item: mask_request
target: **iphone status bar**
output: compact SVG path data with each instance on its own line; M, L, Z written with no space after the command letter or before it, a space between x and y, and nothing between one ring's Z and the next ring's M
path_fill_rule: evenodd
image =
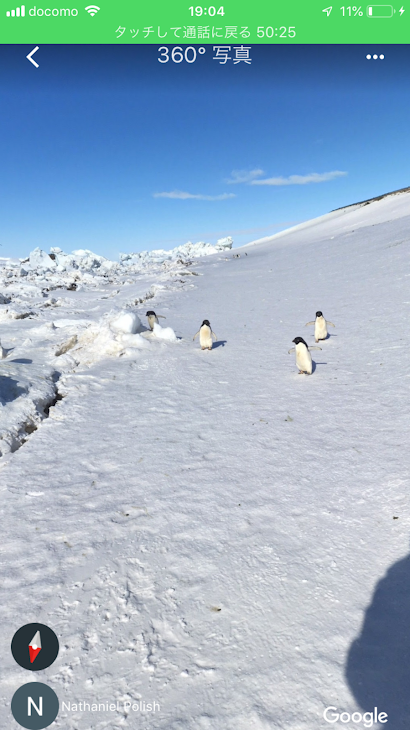
M132 0L125 0L117 3L73 5L69 2L62 4L52 0L39 0L39 4L16 5L9 0L1 0L0 11L4 21L0 24L0 43L53 43L172 44L177 45L204 44L320 44L407 43L409 36L409 14L405 3L368 5L330 5L323 8L324 2L309 3L299 0L291 3L279 2L273 5L257 0L251 4L242 0L217 4L189 5L186 1L177 0L171 5L162 1L137 8Z

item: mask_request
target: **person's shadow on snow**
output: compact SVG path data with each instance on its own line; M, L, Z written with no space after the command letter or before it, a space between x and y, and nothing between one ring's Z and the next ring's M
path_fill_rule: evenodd
M224 347L227 342L226 340L221 340L213 343L213 348L211 349L214 349L221 346Z
M10 377L0 375L0 403L4 404L11 402L27 392L23 387L19 386L17 381Z
M388 723L379 726L394 730L408 730L410 719L410 554L392 566L377 584L370 604L366 611L360 635L353 641L348 654L346 668L346 677L351 690L357 702L364 711L372 712L376 706L379 712L386 712L388 716Z

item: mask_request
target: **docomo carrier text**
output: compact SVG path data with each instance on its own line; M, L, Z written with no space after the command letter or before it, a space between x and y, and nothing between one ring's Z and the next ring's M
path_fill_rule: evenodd
M379 712L377 707L374 708L373 712L364 712L366 713L354 712L351 714L347 712L339 712L336 707L330 706L324 710L323 716L327 723L337 723L335 722L361 724L366 728L370 728L378 723L386 723L388 720L388 715L384 712Z
M45 9L35 6L30 8L28 12L29 16L34 17L43 17L41 16L50 17L78 17L78 10L75 8L56 8L52 9L48 8Z

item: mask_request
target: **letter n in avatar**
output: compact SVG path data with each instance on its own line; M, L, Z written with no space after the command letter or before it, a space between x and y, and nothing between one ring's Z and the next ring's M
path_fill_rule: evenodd
M43 697L39 696L39 702L38 707L35 703L32 697L29 696L27 699L28 699L28 708L27 713L30 718L31 714L31 710L33 706L39 716L43 716Z

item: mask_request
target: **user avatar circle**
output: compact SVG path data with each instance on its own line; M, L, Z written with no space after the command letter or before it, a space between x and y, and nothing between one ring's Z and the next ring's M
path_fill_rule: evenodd
M16 662L22 667L31 671L37 671L48 668L57 658L59 650L59 644L58 639L54 631L44 624L38 623L33 623L22 626L14 635L11 644L11 652Z
M59 709L59 701L55 692L48 686L42 683L36 682L32 682L24 685L19 688L12 697L11 708L14 719L23 727L32 730L41 730L49 726L56 719Z

